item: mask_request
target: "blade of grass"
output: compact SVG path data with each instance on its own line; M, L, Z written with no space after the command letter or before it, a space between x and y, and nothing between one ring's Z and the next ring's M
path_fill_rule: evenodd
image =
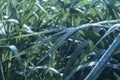
M84 80L93 80L97 79L97 78L103 70L105 67L107 63L111 58L113 54L113 53L119 45L120 43L120 33L119 33L116 38L112 43L110 46L103 55L93 68L91 71ZM97 73L97 74L96 75L96 73Z
M120 26L120 24L116 24L114 25L108 29L108 30L97 42L93 47L92 49L94 49L102 40L112 32L119 28Z
M0 60L0 67L2 75L2 79L5 80L5 77L2 64Z
M5 47L8 47L12 52L15 57L18 53L18 48L17 50L16 46L12 45L8 45ZM16 57L17 62L18 60L19 66L22 70L23 68L23 66L21 57Z
M6 37L6 34L5 29L3 24L0 24L0 37Z
M89 11L98 0L92 0L92 2L91 2L89 7L88 8L85 12L82 18L83 20Z
M71 67L77 57L78 55L82 55L82 50L85 49L83 48L87 46L88 42L86 39L84 42L83 40L83 43L78 46L72 54L66 65L64 72L63 79L65 78L70 68L70 65Z
M75 68L66 76L64 80L70 80L76 72L80 70L81 69L88 67L90 67L96 64L94 63L96 62L91 62L89 63L81 64Z
M44 69L47 70L47 69L51 71L51 72L57 76L61 77L61 73L59 71L52 67L46 66L39 66L35 67L29 67L29 68L33 70L31 72L34 70L40 69ZM30 74L30 73L28 74L29 76Z
M28 48L27 49L20 52L18 52L20 53L14 56L11 57L14 58L17 56L19 56L29 53L27 52L31 52L34 51L32 52L36 51L34 50L36 47L40 47L41 46L45 43L53 40L57 38L58 38L58 36L63 34L66 33L66 30L62 30L64 31L61 31L48 38L43 40L44 41L40 41L40 39L36 40L36 44L35 44L32 46ZM55 31L55 32L60 30L51 30L49 31L43 31L43 34L48 34ZM28 36L32 36L30 35L32 34L28 35ZM33 35L37 35L39 34L35 34ZM26 34L25 36L27 36ZM42 35L42 34L41 33L41 35ZM19 37L18 36L18 38L19 38ZM9 61L9 58L8 59Z
M46 54L39 62L39 63L46 59L47 58L52 55L53 52L65 42L65 40L66 40L71 36L79 30L76 28L68 28L67 30L69 31L59 39L53 46Z

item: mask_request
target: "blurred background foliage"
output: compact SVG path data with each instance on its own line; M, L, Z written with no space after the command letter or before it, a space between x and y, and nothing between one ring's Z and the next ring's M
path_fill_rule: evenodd
M0 3L0 80L120 80L120 50L119 46L120 40L120 33L119 35L120 29L120 5L119 0L1 0Z

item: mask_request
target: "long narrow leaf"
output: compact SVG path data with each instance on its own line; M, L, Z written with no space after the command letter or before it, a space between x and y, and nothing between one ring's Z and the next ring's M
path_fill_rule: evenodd
M90 5L86 11L85 12L82 18L83 20L89 11L98 0L92 0L91 4Z
M91 71L84 80L93 80L97 79L97 78L103 70L105 67L107 63L111 58L113 54L113 53L119 45L120 43L120 32L117 37L106 51L104 54L96 64Z
M86 39L84 42L83 40L83 43L78 46L72 54L66 65L64 72L63 78L66 76L70 68L70 65L71 67L77 57L78 55L82 55L82 52L83 48L87 46L88 42Z
M81 69L88 67L90 67L96 64L94 63L96 62L91 62L89 63L81 64L71 71L69 75L68 74L64 80L70 80L71 78L71 76L72 78L74 74Z
M8 45L5 47L8 47L12 52L15 57L16 56L16 59L18 61L20 68L23 68L22 61L21 57L19 57L15 55L19 54L18 53L18 48L17 50L16 46L12 45Z
M0 24L0 37L6 37L6 34L5 29L3 24Z
M116 24L114 25L108 29L108 30L102 37L102 39L101 37L99 41L97 41L97 42L93 47L93 48L97 46L102 40L112 32L120 27L120 24Z
M59 47L71 36L79 30L76 28L69 28L67 33L60 38L54 45L47 53L40 61L41 62L50 56L51 56L54 51Z

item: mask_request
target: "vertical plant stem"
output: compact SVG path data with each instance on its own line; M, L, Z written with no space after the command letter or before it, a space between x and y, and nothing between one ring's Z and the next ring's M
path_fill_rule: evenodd
M5 78L2 65L0 60L0 67L3 79L4 80L5 80Z

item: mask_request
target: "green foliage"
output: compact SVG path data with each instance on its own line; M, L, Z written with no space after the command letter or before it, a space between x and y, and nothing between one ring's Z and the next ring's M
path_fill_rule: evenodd
M119 20L120 14L120 5L119 0L31 0L1 0L0 3L0 80L119 80L120 78L120 47L119 49L120 43L120 18Z

